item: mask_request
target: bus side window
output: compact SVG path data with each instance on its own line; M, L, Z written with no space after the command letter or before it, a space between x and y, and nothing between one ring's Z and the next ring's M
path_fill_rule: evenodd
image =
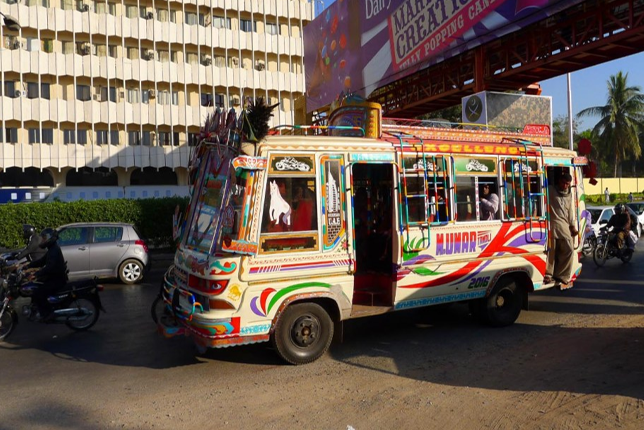
M504 164L504 178L505 182L504 199L504 210L506 218L515 219L520 219L530 217L539 217L543 216L543 201L541 181L536 161L529 161L527 165L524 160L506 160Z

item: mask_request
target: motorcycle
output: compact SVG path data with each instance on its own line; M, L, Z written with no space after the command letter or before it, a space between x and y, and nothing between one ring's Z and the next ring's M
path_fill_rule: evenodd
M593 255L593 259L597 267L603 267L607 260L613 258L617 258L621 259L623 263L628 263L631 259L634 251L626 246L627 239L623 241L623 245L619 248L617 246L617 233L612 231L610 233L605 226L600 228L600 232L597 238L597 243Z
M585 235L583 244L582 245L582 254L587 257L592 257L596 248L597 244L597 238L593 230L591 228L590 231Z
M100 311L106 312L100 301L99 291L103 290L102 286L97 284L96 279L69 282L62 288L52 293L47 300L51 304L53 313L46 321L41 320L38 314L37 307L33 302L22 307L22 315L32 322L63 323L69 328L76 331L85 331L92 327L99 319ZM8 270L4 260L0 260L0 341L5 340L15 328L18 322L18 316L13 306L14 302L21 297L30 298L39 284L28 280L26 274L20 269L12 271Z

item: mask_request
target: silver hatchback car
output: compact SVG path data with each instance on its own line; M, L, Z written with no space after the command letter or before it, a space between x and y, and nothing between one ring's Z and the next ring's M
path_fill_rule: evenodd
M66 260L70 279L75 279L93 277L118 277L124 284L133 284L142 280L149 263L148 248L145 242L137 232L133 225L126 223L106 223L76 223L61 226L57 229L59 233L58 243Z

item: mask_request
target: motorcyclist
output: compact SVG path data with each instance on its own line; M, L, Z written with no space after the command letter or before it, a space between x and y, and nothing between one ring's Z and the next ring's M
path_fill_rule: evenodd
M629 237L629 233L631 229L631 218L624 204L620 203L614 207L614 215L609 220L606 226L607 230L613 227L613 233L615 233L616 246L620 250L624 245L624 241Z
M31 262L26 269L41 268L31 276L38 282L42 283L34 292L32 298L33 302L38 308L42 320L47 320L52 313L52 308L46 298L59 288L63 287L67 281L67 267L61 249L57 243L58 235L57 230L50 228L46 228L40 233L41 239L40 248L46 249L46 254L38 260Z
M26 247L15 255L15 260L19 261L23 259L23 258L27 258L31 261L35 261L43 257L47 253L46 249L40 248L41 240L41 236L36 233L34 226L27 224L23 224L23 238L29 242Z

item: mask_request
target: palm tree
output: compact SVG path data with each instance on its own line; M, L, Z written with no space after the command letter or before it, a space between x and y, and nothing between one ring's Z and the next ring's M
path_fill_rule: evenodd
M589 116L599 116L600 120L593 128L593 134L599 138L599 145L605 155L614 154L614 177L617 177L618 167L621 167L621 162L630 154L637 160L641 156L642 152L639 142L639 133L644 127L644 97L639 86L629 87L627 83L628 73L624 74L620 71L617 75L611 76L607 83L608 91L607 102L605 106L590 107L579 112L578 117Z

